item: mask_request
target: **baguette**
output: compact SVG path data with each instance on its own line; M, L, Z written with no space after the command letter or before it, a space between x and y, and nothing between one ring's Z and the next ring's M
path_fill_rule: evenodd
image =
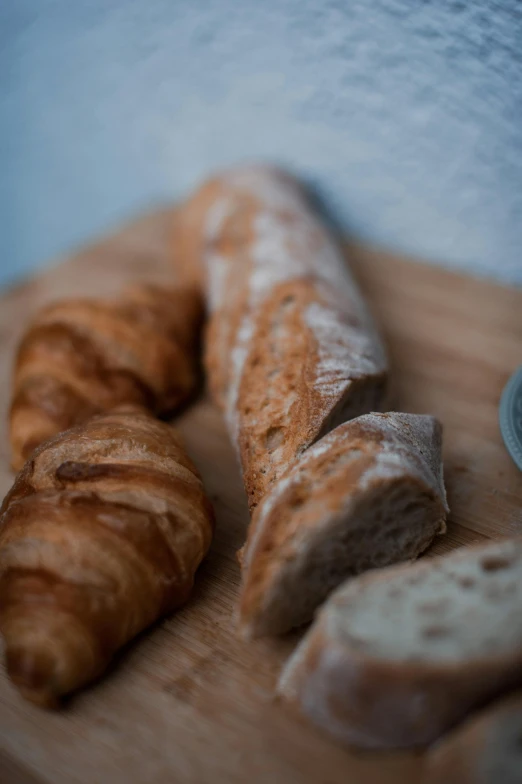
M190 594L196 569L210 546L214 519L199 476L170 426L158 421L143 410L131 407L99 416L54 438L37 448L20 473L0 510L0 630L4 638L7 673L25 698L39 705L57 707L60 698L100 676L116 651L154 621L183 604Z
M518 691L501 701L470 717L469 720L429 751L426 758L426 765L423 784L522 784L522 691Z
M307 448L341 422L383 406L387 377L387 364L384 349L359 291L333 238L312 210L300 185L289 175L268 167L243 167L229 171L207 183L180 211L176 219L176 238L182 259L177 261L178 269L184 265L191 283L202 281L209 305L210 319L206 337L205 362L212 394L225 413L231 436L238 450L251 511L281 476Z
M97 414L124 403L145 405L155 414L166 413L185 402L193 392L197 381L197 341L203 313L202 295L192 287L165 289L152 285L137 285L129 288L117 300L69 299L51 304L38 313L22 340L15 363L10 421L10 434L13 468L18 471L35 448L49 438Z
M313 721L344 743L376 748L408 747L432 743L475 708L522 683L522 537L459 549L448 555L422 561L414 565L392 567L347 581L329 600L283 670L279 686L280 693L297 703Z
M435 535L444 532L447 509L441 462L441 425L432 417L397 413L377 414L360 417L340 426L307 450L294 467L279 480L255 510L243 554L242 586L239 611L239 625L245 635L251 637L282 633L311 619L315 610L345 578L365 570L416 557L429 545Z

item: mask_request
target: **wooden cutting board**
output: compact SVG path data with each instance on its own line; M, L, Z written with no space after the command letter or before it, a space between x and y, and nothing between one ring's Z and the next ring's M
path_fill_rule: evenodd
M187 607L135 641L101 682L73 699L60 713L51 714L26 704L0 674L0 784L75 784L247 783L302 784L412 784L420 780L421 754L360 754L340 748L273 696L277 675L297 637L274 641L243 642L234 635L233 615L240 577L234 553L243 543L248 516L238 469L219 413L204 397L176 421L216 507L218 527L210 555L200 570L196 590ZM395 406L403 411L436 413L444 423L446 479L451 510L448 532L431 550L430 554L492 537L522 533L522 478L503 447L497 422L497 405L503 385L522 358L522 292L360 248L350 248L350 259L388 340L396 383ZM169 213L165 211L139 221L30 281L6 292L0 302L0 408L7 412L10 368L17 339L32 313L46 301L68 294L110 294L129 278L173 279L167 262ZM4 415L0 443L0 492L5 493L11 483Z

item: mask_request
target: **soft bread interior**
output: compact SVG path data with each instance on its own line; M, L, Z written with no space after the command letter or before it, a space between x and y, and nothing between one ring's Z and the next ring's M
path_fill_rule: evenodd
M397 661L466 662L489 656L501 656L522 648L522 539L497 543L490 546L455 553L447 557L418 564L406 569L384 573L382 577L365 579L349 584L335 595L325 610L331 635L371 657Z
M243 627L244 634L251 636L282 633L310 621L316 609L343 580L367 570L414 558L428 546L435 535L444 529L445 512L440 500L420 483L407 477L397 477L381 480L376 486L372 484L335 514L328 513L328 509L317 510L323 521L309 529L304 526L292 539L291 545L285 549L270 571L268 578L259 584L260 592L258 612Z

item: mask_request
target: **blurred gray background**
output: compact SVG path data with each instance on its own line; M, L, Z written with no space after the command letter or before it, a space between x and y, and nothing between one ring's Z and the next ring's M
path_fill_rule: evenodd
M141 210L182 196L213 168L242 159L264 158L289 165L316 184L336 218L356 237L426 259L510 281L522 281L522 5L519 0L147 0L0 0L0 192L1 232L0 283L9 281Z

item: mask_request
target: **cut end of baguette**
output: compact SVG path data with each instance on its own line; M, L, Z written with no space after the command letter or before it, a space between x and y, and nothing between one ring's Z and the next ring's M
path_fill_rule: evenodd
M404 477L380 481L379 488L373 485L345 509L336 513L324 515L320 525L297 539L283 552L284 559L277 565L267 567L271 572L271 577L254 585L246 581L240 629L243 636L250 638L283 633L310 620L315 610L343 580L368 570L415 558L427 548L435 535L445 531L444 510L439 500L419 484ZM249 578L254 581L263 565L260 561L252 570ZM256 609L248 620L250 602Z
M298 704L310 718L344 743L376 748L409 747L431 743L474 708L522 682L522 623L519 616L522 599L522 538L477 546L408 566L395 566L350 580L331 597L285 667L280 680L279 692Z
M308 450L295 468L282 479L262 503L252 524L253 530L245 548L243 587L239 612L239 632L247 638L284 633L311 620L315 610L344 579L364 571L417 557L430 543L435 535L445 531L446 505L441 477L432 473L429 461L422 456L418 446L424 439L426 452L435 451L434 464L440 463L440 427L433 418L392 414L361 417L340 427ZM415 445L410 444L411 435L395 437L392 424L397 416L418 435Z
M456 554L394 573L372 576L365 582L349 584L331 599L329 620L340 640L351 644L358 639L367 655L389 661L431 661L459 663L494 654L502 655L520 646L522 653L522 624L516 623L522 590L522 540L518 543L496 543L475 554L460 551ZM480 619L480 628L472 631L466 621L473 618ZM374 613L376 617L373 625L367 622Z

